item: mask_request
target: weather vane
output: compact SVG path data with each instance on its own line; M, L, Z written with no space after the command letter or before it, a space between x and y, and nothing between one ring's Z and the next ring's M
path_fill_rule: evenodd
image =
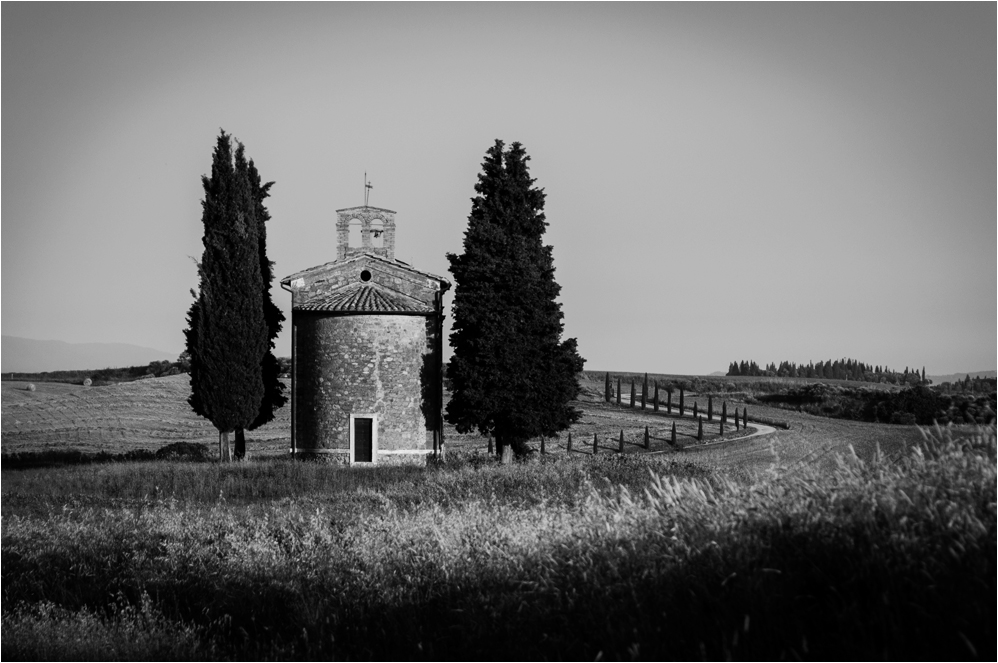
M366 207L368 206L369 196L370 191L374 186L368 181L365 170L364 177L364 183L365 181L364 188L365 188L364 193L364 206Z

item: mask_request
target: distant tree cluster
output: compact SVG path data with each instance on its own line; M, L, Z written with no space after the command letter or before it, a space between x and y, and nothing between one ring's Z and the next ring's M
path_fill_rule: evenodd
M985 377L971 377L967 375L964 380L958 380L955 382L944 382L937 387L940 392L947 393L982 393L986 394L995 392L998 387L998 379Z
M793 362L783 361L778 366L772 362L762 369L755 361L731 362L726 376L757 376L803 378L814 378L830 380L850 380L907 385L926 384L924 366L921 372L906 367L903 372L893 370L884 366L873 366L856 360L843 358L838 360L797 365Z
M91 386L103 386L153 377L165 377L189 372L191 366L189 352L182 352L176 361L154 361L146 365L98 369L80 369L29 373L23 372L3 374L3 380L12 380L42 382L55 382L71 384L82 384L87 379L91 379ZM277 360L281 375L290 374L291 357L278 357Z
M784 393L758 395L758 401L771 406L793 409L814 415L871 422L910 425L930 425L934 423L971 423L986 424L995 420L996 398L994 388L988 393L966 394L962 393L944 394L934 387L915 385L897 391L863 387L833 386L818 383L791 389Z
M164 377L186 372L189 368L189 363L184 364L184 354L176 362L165 361L152 361L147 365L98 369L87 369L54 371L34 373L7 373L3 375L4 379L25 380L30 380L38 382L55 382L73 384L83 384L85 380L90 379L92 386L100 386L154 377Z

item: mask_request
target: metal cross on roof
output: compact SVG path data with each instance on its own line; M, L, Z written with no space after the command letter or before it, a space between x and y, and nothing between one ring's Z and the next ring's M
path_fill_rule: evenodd
M365 170L364 178L365 182L364 187L365 187L364 196L364 206L366 207L368 206L369 196L370 191L374 186L368 181Z

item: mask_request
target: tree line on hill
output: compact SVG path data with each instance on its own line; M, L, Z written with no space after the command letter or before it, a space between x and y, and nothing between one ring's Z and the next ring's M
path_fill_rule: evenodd
M39 382L55 382L71 384L84 384L89 378L91 386L103 386L147 378L162 377L189 372L189 360L184 352L176 361L154 361L146 365L97 369L62 370L32 373L4 373L4 379Z
M785 360L778 365L771 363L762 369L755 361L731 362L726 376L737 376L811 378L831 380L848 380L907 385L926 384L925 369L921 371L905 368L903 372L891 370L885 366L874 366L852 359L843 358L838 360L821 361L798 365Z
M7 380L42 382L55 382L71 384L83 384L88 378L93 386L105 386L113 384L157 377L165 377L190 372L190 355L185 351L174 361L153 361L146 365L97 369L79 369L28 373L22 372L4 373L2 377ZM281 377L288 377L291 369L291 357L276 357Z
M820 384L809 384L780 393L759 395L755 400L764 404L820 416L871 422L908 425L956 424L987 424L994 421L997 404L993 378L990 391L982 393L943 393L936 387L915 385L896 391L862 387L854 387Z
M962 380L958 380L954 382L944 382L935 387L940 391L948 394L957 393L990 393L995 392L998 385L998 379L980 376L981 377L972 377L968 375Z

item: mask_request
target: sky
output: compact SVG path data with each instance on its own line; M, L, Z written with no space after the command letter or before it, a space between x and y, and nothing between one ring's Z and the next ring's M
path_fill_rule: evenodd
M364 172L373 185L369 204L397 211L396 258L449 278L447 252L460 253L481 162L495 139L523 143L537 187L543 188L567 337L576 337L587 369L699 375L725 369L735 360L808 362L846 357L893 368L924 367L931 374L995 369L996 359L996 3L668 4L2 3L2 334L72 342L123 342L179 353L201 250L201 184L220 128L240 140L271 188L268 252L278 278L336 259L335 210L363 204ZM274 298L290 321L290 295L275 285ZM290 355L289 321L278 341L277 354Z

